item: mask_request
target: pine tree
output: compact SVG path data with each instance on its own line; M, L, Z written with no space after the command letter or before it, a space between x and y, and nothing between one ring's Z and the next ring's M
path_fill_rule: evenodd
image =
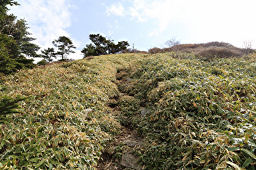
M2 96L0 99L0 116L16 113L20 113L21 112L18 102L19 104L19 102L24 100L24 98L20 97L20 96L16 98L12 98L7 96Z
M45 59L43 60L46 60L48 62L52 62L54 57L55 59L56 57L56 53L54 49L55 48L48 48L44 50L43 49L41 57Z
M17 55L19 54L18 49L16 43L12 38L7 36L7 35L0 34L0 73L8 74L16 71L18 66L18 64L14 57L10 56L10 54Z
M77 48L73 45L73 43L68 37L64 36L60 36L57 40L53 41L54 46L58 48L58 51L55 53L56 55L61 57L61 60L66 60L67 55L71 54L69 53L74 53L73 49Z
M0 52L1 50L0 57L0 72L7 74L14 72L20 69L27 68L31 68L34 66L32 58L31 60L26 57L39 57L37 52L40 48L31 41L36 40L30 36L31 34L27 31L28 29L27 25L25 20L17 20L17 17L12 14L8 14L9 9L8 6L17 5L19 4L15 1L11 0L3 0L5 1L0 0Z
M5 13L9 10L7 6L19 5L18 4L16 1L12 0L0 0L0 14L1 14Z
M109 40L101 35L99 34L91 34L90 33L89 38L92 42L91 44L86 45L86 47L81 51L84 55L84 57L92 56L96 56L109 54L113 54L120 53L126 50L129 45L130 44L126 41L121 41L116 44L115 44L113 40Z

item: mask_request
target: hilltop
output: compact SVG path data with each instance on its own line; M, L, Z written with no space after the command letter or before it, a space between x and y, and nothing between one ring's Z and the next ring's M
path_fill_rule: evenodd
M125 168L142 169L207 169L243 168L247 169L255 167L256 153L256 109L255 105L256 97L256 61L255 54L236 57L220 57L216 56L207 58L187 51L152 54L124 54L97 56L71 62L57 63L39 67L29 70L22 70L15 74L1 77L1 86L0 95L22 96L27 99L19 104L24 108L22 113L1 117L0 148L0 168L65 169L121 169Z
M193 54L209 58L218 57L224 58L229 57L240 57L255 52L250 46L248 46L244 48L240 48L236 47L231 44L223 42L207 42L209 43L189 44L179 44L172 46L168 48L160 48L154 47L156 48L149 49L149 53L154 54L158 53L175 52L189 53L193 53Z

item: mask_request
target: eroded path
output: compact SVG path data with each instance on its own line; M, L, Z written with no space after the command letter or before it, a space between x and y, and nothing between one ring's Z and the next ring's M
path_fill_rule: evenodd
M144 168L139 163L139 158L136 154L136 152L140 147L143 143L143 139L139 136L137 132L127 125L122 125L121 132L120 134L116 136L114 140L110 143L109 143L104 152L100 161L99 161L97 169L100 170L111 170L132 169L139 170ZM110 100L109 106L113 112L117 117L118 118L119 117L118 115L122 114L122 110L120 104L120 100L123 98L133 98L133 96L130 96L119 88L120 92L120 96L118 98ZM124 70L122 70L117 73L116 77L117 77L116 83L119 87L124 85L127 84L127 80L129 80L128 74L129 73ZM125 120L119 120L122 121L127 121Z

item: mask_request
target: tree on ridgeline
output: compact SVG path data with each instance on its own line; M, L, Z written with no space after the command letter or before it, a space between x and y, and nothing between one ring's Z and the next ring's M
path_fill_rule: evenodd
M19 4L15 1L11 0L6 0L4 1L0 1L0 51L1 49L0 58L0 72L7 74L14 72L20 69L27 68L31 68L34 66L33 59L28 59L27 57L33 58L39 56L36 52L41 48L35 44L31 42L36 40L30 36L32 35L28 32L28 28L25 20L21 19L17 19L16 15L8 14L9 9L8 6L17 5Z
M166 43L165 43L168 47L172 47L176 45L179 45L181 43L179 41L174 38L169 39L171 40L166 41Z
M56 53L54 49L55 48L48 48L44 50L42 50L42 52L41 57L48 62L52 62L54 57L55 59L56 57Z
M110 54L114 54L126 51L129 46L129 43L126 41L121 41L116 44L115 44L113 40L110 40L106 38L99 34L91 34L90 33L89 38L92 42L91 44L87 44L85 48L81 51L84 55L84 57L92 56L96 56Z
M60 36L57 40L55 40L52 42L54 46L58 48L58 50L55 54L57 55L55 56L59 56L61 57L61 61L63 61L67 59L67 55L68 55L72 53L76 53L72 50L76 48L73 44L73 42L68 37L64 36Z

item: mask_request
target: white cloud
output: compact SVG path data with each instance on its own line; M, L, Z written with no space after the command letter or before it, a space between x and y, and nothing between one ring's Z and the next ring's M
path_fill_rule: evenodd
M124 16L124 8L122 4L118 3L116 4L114 4L109 7L107 7L107 12L106 10L107 14L107 15L111 15L111 14L119 16Z
M27 22L33 37L37 38L36 39L35 43L39 44L42 48L46 48L52 46L52 41L63 35L70 37L70 36L66 29L71 26L71 15L70 11L71 5L68 0L20 0L19 2L20 6L13 7L11 12L18 16L18 18L24 18ZM77 50L78 53L71 57L77 56L74 58L81 58L79 51ZM73 40L78 47L80 43Z
M37 39L36 42L43 46L49 46L54 39L61 35L67 35L68 37L68 33L64 30L69 27L71 23L69 8L68 4L67 4L66 0L22 0L18 2L22 5L13 8L13 12L20 18L25 18L32 33Z
M156 25L152 25L152 29L149 35L153 37L161 36L166 31L175 29L177 22L183 26L182 31L185 31L190 34L187 38L182 38L186 41L196 42L215 41L226 41L242 47L244 41L256 41L256 36L255 32L256 28L256 23L253 22L256 15L256 9L255 11L256 1L254 0L214 0L216 1L208 0L133 0L126 0L126 3L130 2L130 5L125 7L124 10L127 11L124 16L132 18L139 22L149 22L156 23ZM123 5L119 1L118 5ZM110 14L115 15L115 12Z

